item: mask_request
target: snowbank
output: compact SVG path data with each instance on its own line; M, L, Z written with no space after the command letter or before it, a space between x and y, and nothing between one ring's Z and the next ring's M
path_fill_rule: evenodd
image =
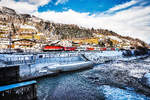
M149 87L150 87L150 73L146 73L142 78L141 82L145 85Z
M30 65L21 65L20 68L20 73L21 79L25 80L28 79L32 78L41 77L47 75L51 75L58 74L60 72L73 71L82 69L91 68L93 67L93 63L89 61L88 62L82 61L77 61L79 62L74 62L67 64L51 63L45 63Z
M86 62L82 61L84 62L79 62L75 63L77 62L71 64L61 65L59 67L62 72L71 71L80 70L78 69L92 68L94 66L92 62L90 61Z
M150 100L150 98L147 97L141 94L138 94L133 91L130 91L117 88L106 85L102 85L104 86L100 86L98 89L98 90L103 92L105 96L105 99L108 100Z
M118 59L118 58L122 57L122 52L120 51L104 51L102 52L91 52L85 53L85 57L91 61L97 64L99 63L103 63L107 61L114 60Z
M107 36L111 39L119 41L117 42L121 42L123 41L119 38L115 36Z
M35 30L37 29L33 26L27 25L21 25L20 28L27 29L31 29Z

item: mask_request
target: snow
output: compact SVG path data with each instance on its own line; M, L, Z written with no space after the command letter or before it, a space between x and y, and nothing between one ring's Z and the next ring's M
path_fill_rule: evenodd
M148 56L146 55L142 55L144 56L138 56L126 57L123 56L117 59L118 60L125 61L129 61L138 59L143 58Z
M104 63L106 61L112 60L116 60L122 57L122 52L120 51L104 51L100 52L93 52L85 53L85 57L90 60L94 62L95 63Z
M22 78L25 77L35 77L43 75L52 74L58 73L61 70L65 70L65 67L69 67L79 65L78 68L82 67L81 64L82 66L81 60L79 56L73 56L70 54L71 55L64 53L63 52L61 56L61 54L56 55L52 54L53 55L49 54L42 54L36 55L36 58L34 63L30 64L23 63L20 68L20 74ZM21 56L19 55L13 55L12 57L15 56L13 57ZM42 58L39 58L40 55L42 55ZM22 56L26 56L24 55L22 55ZM31 57L33 56L32 54ZM27 57L28 59L28 56ZM30 56L29 57L30 59Z
M136 69L130 69L129 74L131 76L138 78L142 78L143 75L145 73L149 72L149 70L142 68L144 69L139 68L141 69L134 68ZM149 78L150 79L150 75ZM150 82L150 80L148 81ZM145 77L146 77L146 76L145 75ZM142 73L143 73L143 74L142 74Z
M120 42L122 42L122 40L115 36L107 36L111 39L116 40Z
M20 28L27 29L31 29L35 30L37 29L33 26L27 25L21 25Z
M150 73L148 73L143 76L146 77L150 79Z
M103 86L98 87L98 90L103 92L106 100L150 100L150 98L149 98L144 95L135 93L134 91L125 90L113 87L107 85L103 85Z
M56 68L56 67L61 65L57 63L56 63L52 63L50 66L48 63L48 67L49 69L52 68Z
M150 73L148 73L143 76L147 78L147 83L150 88Z
M6 30L7 29L8 31L9 27L4 25L0 25L0 29L5 29Z
M104 37L104 35L96 34L98 33L93 33L93 35L100 38Z
M60 70L64 72L67 71L72 71L85 68L89 68L93 67L93 63L90 61L87 62L83 61L81 62L74 62L70 64L66 64L62 65L59 66Z
M150 87L150 73L148 72L143 76L142 81L142 83L147 86Z
M0 54L0 60L13 62L17 61L21 63L21 62L19 61L23 61L22 63L29 63L27 62L32 63L30 62L35 63L45 63L49 62L48 63L52 62L61 64L62 63L68 63L74 61L79 61L82 59L77 55L82 54L84 54L86 58L94 62L95 63L104 63L106 61L116 60L117 61L126 61L138 59L142 58L148 55L142 56L138 56L126 57L122 56L122 51L110 51L90 52L80 51L82 52L61 52L55 53L57 52L52 52L48 54L35 54L37 55L30 54L22 55L12 54L14 55L6 54Z
M51 62L55 62L53 61L58 62L63 62L78 61L80 58L76 55L78 54L70 54L72 53L68 54L66 53L58 54L60 53L54 54L56 53L50 53L52 54L38 54L34 56L32 54L30 55L17 55L13 54L15 55L5 54L0 54L0 60L9 61L18 61L25 60L23 61L28 60L34 61L33 60L34 57L36 61L36 63L50 61ZM41 58L39 58L40 55L43 57Z
M98 52L92 53L94 52L89 53L85 53L86 55L95 56L95 57L97 56L101 56L105 57L103 56L108 57L121 56L122 56L122 52L120 51L101 51L103 52Z
M88 68L93 66L92 65L93 63L89 61L90 62L80 61L73 61L69 63L63 63L61 64L57 62L54 63L54 62L41 63L28 65L21 65L20 70L20 76L22 79L29 78L37 77L39 76L51 74L56 74L60 72L61 71L63 72L68 71L72 71L84 68Z
M72 45L71 41L65 40L63 40L58 43L58 44L65 47L72 47Z
M31 60L31 59L33 55L14 55L6 54L2 54L4 55L0 55L0 59L6 61L12 61L25 60Z

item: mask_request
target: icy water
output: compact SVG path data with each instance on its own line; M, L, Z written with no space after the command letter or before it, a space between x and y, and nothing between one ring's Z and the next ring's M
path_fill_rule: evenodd
M62 73L54 77L49 77L43 78L38 80L38 99L41 100L150 100L148 96L150 94L150 90L146 87L142 86L138 81L142 76L145 73L150 72L150 56L149 58L137 60L129 61L115 61L103 64L97 65L92 69L85 70L76 72L64 73ZM138 90L136 91L143 91L139 93L138 93L134 91Z

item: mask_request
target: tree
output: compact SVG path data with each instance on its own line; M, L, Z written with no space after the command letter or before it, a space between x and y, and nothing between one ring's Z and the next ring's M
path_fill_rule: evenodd
M101 47L105 47L105 43L100 41L99 41L98 45Z
M107 39L107 41L111 48L112 46L113 48L113 42L109 39Z

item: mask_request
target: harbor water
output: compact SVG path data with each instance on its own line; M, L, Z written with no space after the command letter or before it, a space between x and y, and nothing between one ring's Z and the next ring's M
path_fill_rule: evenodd
M38 86L37 88L38 100L150 100L150 88L146 87L147 86L142 85L141 79L144 74L150 72L150 57L142 59L135 59L127 61L128 60L122 61L124 60L114 61L113 61L101 64L95 65L93 69L84 70L80 71L74 72L63 73L56 76L42 78L37 80L37 84Z

